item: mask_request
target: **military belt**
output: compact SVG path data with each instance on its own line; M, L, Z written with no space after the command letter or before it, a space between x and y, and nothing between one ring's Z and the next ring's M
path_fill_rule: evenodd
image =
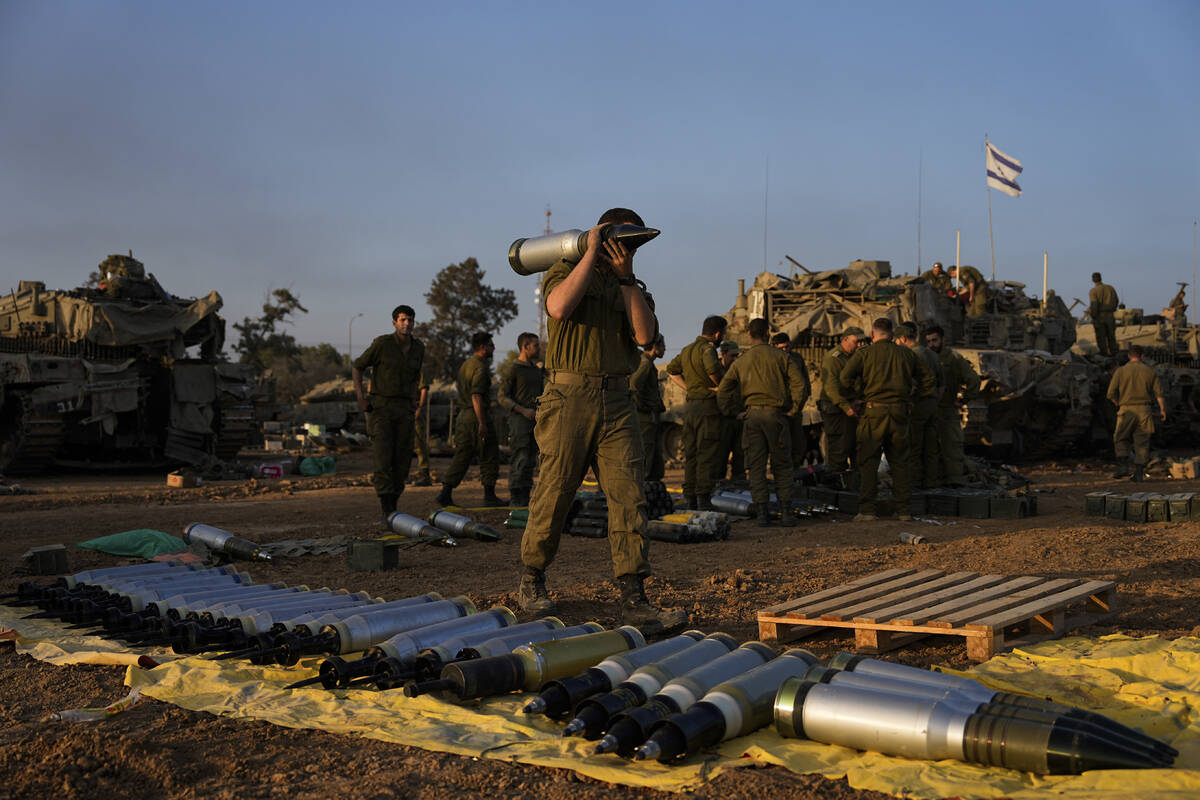
M869 401L864 404L868 408L905 406L909 404L902 402L890 402L886 403Z
M628 386L629 374L589 374L552 370L549 374L549 382L566 385L587 386L604 390L611 388L617 388L622 385Z

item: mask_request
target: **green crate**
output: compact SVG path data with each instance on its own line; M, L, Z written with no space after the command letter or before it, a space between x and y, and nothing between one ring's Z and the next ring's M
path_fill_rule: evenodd
M1180 493L1171 495L1168 497L1168 516L1170 521L1190 521L1191 505L1195 497L1195 493Z
M1085 497L1085 513L1089 516L1105 516L1105 504L1106 498L1112 493L1107 491L1098 491L1089 493Z
M1024 497L991 497L989 505L989 514L991 518L1002 519L1017 519L1027 516L1028 504Z
M851 514L856 514L859 512L860 500L858 493L849 491L840 491L836 493L837 497L837 502L836 504L840 512Z
M1120 495L1110 494L1105 499L1105 516L1110 519L1121 520L1125 519L1125 510L1126 498Z
M376 571L397 569L399 565L399 549L400 541L366 540L352 540L347 551L347 566L352 571Z
M1160 522L1168 520L1169 512L1169 501L1166 496L1154 494L1149 496L1147 508L1147 522Z
M1144 522L1147 520L1147 516L1149 503L1149 496L1145 493L1136 493L1125 497L1125 504L1124 517L1125 521Z
M986 495L964 495L959 498L958 504L959 516L975 519L985 519L989 517L990 511L990 505L992 498Z

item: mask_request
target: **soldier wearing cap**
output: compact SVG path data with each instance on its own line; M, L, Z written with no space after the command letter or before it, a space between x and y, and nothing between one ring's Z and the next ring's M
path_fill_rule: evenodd
M689 509L712 510L711 495L716 485L712 476L720 442L720 414L715 393L723 372L715 347L722 341L727 324L725 318L713 315L703 321L701 334L668 364L666 370L670 380L686 391L687 403L683 410L684 477L682 487L686 505Z
M881 453L886 454L891 470L894 499L899 520L910 520L909 441L909 411L913 400L933 396L934 376L922 360L912 351L893 342L893 324L890 319L880 318L873 323L871 334L872 344L850 357L839 374L838 390L844 397L851 396L849 387L861 380L862 417L858 431L858 465L860 481L860 511L855 521L870 521L876 519L877 484Z
M769 459L781 516L781 526L790 527L796 523L791 505L792 473L789 415L799 414L799 401L806 391L804 380L795 363L788 355L768 345L769 329L766 319L756 318L750 321L748 331L752 344L746 353L733 362L720 383L718 401L724 412L731 414L745 411L743 440L752 498L758 509L759 525L770 525L768 507L770 488L766 475ZM741 402L734 405L740 393Z
M944 387L944 377L936 355L922 342L913 323L904 323L897 327L897 341L918 355L935 377L935 391L932 396L915 399L910 414L910 479L913 487L919 489L931 489L936 487L938 474L937 404Z
M535 333L525 332L518 336L518 356L510 365L499 386L498 403L509 415L509 441L511 453L509 477L510 503L516 506L528 506L533 482L533 471L537 450L534 434L537 400L544 388L544 377L539 362L541 358L540 338Z
M859 327L848 327L842 333L838 344L824 355L821 366L821 391L818 404L826 441L826 464L837 471L848 469L854 457L858 410L838 391L838 377L847 360L857 351L860 339L866 337Z
M802 378L803 386L800 398L796 401L798 410L789 416L789 423L791 435L792 465L794 469L799 467L803 462L808 451L807 433L804 428L803 409L811 392L811 382L803 357L786 333L781 332L774 335L771 339L772 346L786 353L796 366Z
M1116 290L1111 286L1102 282L1102 275L1098 272L1093 272L1092 277L1094 285L1089 294L1089 315L1092 320L1097 346L1102 356L1111 357L1116 356L1118 348L1115 336L1115 311L1120 303Z
M927 345L937 356L944 380L943 391L938 401L937 422L937 434L939 459L938 484L955 486L965 484L965 479L961 406L978 397L980 389L980 379L966 359L946 344L944 331L939 325L927 327L925 335Z
M665 411L657 368L654 363L665 354L665 341L661 333L650 346L645 347L638 365L630 377L630 387L637 411L641 440L641 458L643 481L660 481L664 478L665 466L660 437L661 414Z
M744 414L741 410L740 390L729 407L737 410L732 413L725 408L721 408L720 431L720 439L717 457L714 462L714 480L724 480L728 468L731 479L744 481L746 472L744 453L742 442ZM718 348L722 370L727 371L740 355L740 349L736 342L723 339Z
M1145 467L1149 458L1149 443L1155 428L1152 410L1157 404L1160 420L1166 421L1166 402L1158 376L1153 368L1143 363L1144 350L1140 345L1130 345L1128 362L1114 372L1106 394L1108 400L1118 409L1114 436L1114 450L1119 465L1112 477L1119 478L1131 475L1130 455L1132 449L1132 481L1144 481Z
M951 289L951 281L950 276L944 271L942 262L935 262L930 270L922 273L921 277L933 286L934 289L940 293L944 294Z

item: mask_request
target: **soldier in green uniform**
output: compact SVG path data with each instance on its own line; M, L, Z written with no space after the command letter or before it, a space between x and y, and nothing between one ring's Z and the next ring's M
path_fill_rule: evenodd
M714 480L719 481L725 479L727 472L732 480L744 480L746 476L744 449L742 443L744 414L741 409L740 395L727 406L738 410L731 414L725 406L721 407L720 428L720 439L717 457L714 461ZM719 358L723 372L727 372L729 368L741 354L738 344L730 340L723 340L718 347Z
M951 266L948 274L953 278L959 299L966 305L966 314L970 317L979 316L987 312L988 289L987 284L982 275L978 270L971 266L965 265L961 267Z
M1132 444L1132 480L1144 481L1144 470L1149 458L1149 443L1155 428L1152 410L1156 404L1161 421L1166 421L1166 402L1159 379L1154 369L1143 362L1144 351L1140 345L1130 345L1128 362L1116 370L1111 379L1106 397L1118 410L1114 438L1114 448L1119 467L1112 477L1118 478L1130 475L1130 452Z
M926 344L937 355L944 381L942 393L938 400L937 421L937 431L939 462L938 485L959 486L965 484L964 456L964 441L960 408L978 396L980 389L980 379L966 359L954 351L946 344L944 331L940 326L934 325L926 328Z
M944 377L936 355L921 341L914 323L904 323L897 328L897 341L918 355L935 377L935 390L933 395L915 400L910 413L910 460L909 464L911 485L918 489L933 489L937 484L939 455L937 437L937 407L944 385Z
M498 404L509 413L509 440L511 455L509 476L510 502L516 506L528 506L533 480L533 467L537 452L534 431L537 400L544 388L544 377L540 366L541 350L539 337L533 333L526 332L518 336L519 353L499 385Z
M686 505L688 509L712 510L711 495L715 486L713 464L717 460L720 441L720 413L715 394L722 373L716 347L722 340L728 322L723 317L710 315L704 321L701 335L683 349L667 366L667 373L670 380L686 391L687 403L683 410L684 479L682 487Z
M941 262L935 262L931 269L921 274L922 278L932 285L937 292L944 294L951 289L952 285L951 278L945 271Z
M352 378L360 410L366 413L368 429L372 442L374 468L372 480L382 510L382 523L386 528L388 516L395 511L399 495L403 492L411 463L413 424L425 350L423 343L411 335L416 312L409 305L399 305L392 312L394 332L377 337L353 363ZM371 368L370 391L365 394L363 386L364 371Z
M495 349L491 334L477 331L471 338L473 355L462 364L457 374L457 413L454 426L455 453L450 466L443 477L443 487L436 500L442 506L453 505L452 490L462 482L474 458L478 457L480 468L480 480L484 490L483 506L500 506L505 504L494 492L499 472L499 453L498 440L490 415L490 395L492 382L491 361Z
M852 396L849 388L861 379L863 410L857 433L860 486L860 511L855 521L875 521L878 473L881 452L887 455L891 471L897 514L900 520L910 520L909 443L909 410L914 400L930 396L934 393L934 375L915 353L892 342L893 325L890 319L880 318L873 323L871 334L872 344L851 356L838 375L838 390L844 398Z
M725 414L745 412L743 439L752 498L758 509L758 525L769 525L768 505L771 487L767 479L767 463L769 458L783 527L791 527L797 523L791 505L793 474L790 418L801 413L801 399L807 391L806 383L795 362L787 353L768 345L769 329L766 319L756 318L749 322L748 331L753 345L733 363L719 385L718 400Z
M529 518L522 541L522 559L525 569L516 595L522 610L541 615L553 613L555 606L546 589L545 570L554 560L570 506L589 466L594 469L608 504L608 535L614 575L620 590L620 621L653 631L675 629L688 622L683 611L664 611L648 603L643 581L650 572L647 543L643 537L646 515L640 468L641 443L629 379L640 358L638 348L650 346L658 335L657 320L633 271L633 255L621 242L601 240L600 232L607 224L644 224L637 214L627 209L611 209L603 214L589 234L586 252L577 264L562 260L547 271L543 280L548 339L546 343L547 384L539 400L535 434L539 449L539 475L531 500Z
M1116 356L1118 348L1115 336L1115 311L1119 305L1119 298L1116 291L1113 287L1102 282L1101 273L1093 272L1092 277L1094 285L1089 294L1089 315L1092 320L1096 343L1101 355L1111 357Z
M797 413L790 415L788 420L791 430L792 463L794 468L799 467L805 459L808 448L807 433L804 426L803 408L811 393L811 383L807 367L798 347L794 347L791 339L784 333L780 332L774 335L771 339L772 346L785 352L797 367L803 379L803 390L797 402L801 410Z
M642 447L642 457L641 462L643 479L647 481L662 481L665 471L665 464L660 439L661 415L665 410L655 361L665 355L665 341L660 333L652 345L645 348L637 367L630 377L630 387L637 411Z
M430 470L429 451L425 424L428 412L429 381L427 375L423 373L421 379L419 390L418 406L414 419L414 448L418 463L418 477L412 482L412 486L425 487L433 485Z
M843 331L838 345L824 355L821 366L821 392L818 403L826 444L826 464L835 471L848 469L855 457L858 412L847 399L843 398L838 389L838 377L846 361L857 351L860 339L866 336L859 327L849 327Z

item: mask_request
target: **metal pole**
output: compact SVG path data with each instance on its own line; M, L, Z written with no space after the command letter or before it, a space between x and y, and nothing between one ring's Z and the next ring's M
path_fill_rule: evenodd
M921 245L921 237L923 182L923 147L919 155L918 192L917 238L917 247L918 251L917 256L916 274L921 275L922 254Z
M961 230L956 230L956 247L955 270L955 285L956 293L961 291Z
M1047 306L1048 280L1048 253L1044 250L1043 279L1042 308L1043 315L1045 313Z
M359 312L350 318L348 326L348 360L353 361L352 330L353 322L356 318L364 316L364 312Z

